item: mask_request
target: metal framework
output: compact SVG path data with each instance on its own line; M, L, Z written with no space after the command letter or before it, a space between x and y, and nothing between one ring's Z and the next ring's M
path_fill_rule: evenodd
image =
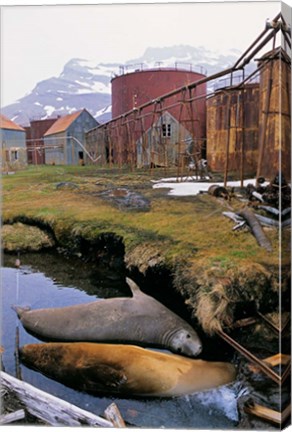
M202 94L197 93L200 86L208 84L214 87L216 82L219 78L225 77L230 86L243 94L245 84L251 82L268 64L272 73L273 63L270 58L265 59L257 69L247 75L245 68L270 41L275 49L276 37L279 31L283 36L285 51L291 50L291 29L287 25L280 12L272 21L266 23L266 27L253 43L241 56L232 67L174 90L129 111L89 131L85 139L93 141L97 147L106 146L107 154L102 159L102 164L116 165L121 168L125 164L133 169L137 168L137 144L140 139L141 159L141 165L151 168L156 165L162 166L166 169L170 166L177 166L177 178L182 176L186 167L190 161L190 156L197 166L200 159L204 154L204 148L206 144L206 137L198 136L200 117L198 110L198 101L214 95L215 91ZM179 109L179 114L177 120L179 125L175 143L176 155L174 159L169 160L168 153L169 141L163 136L162 125L163 114L174 108ZM227 108L227 118L228 130L226 142L226 157L224 171L224 181L226 185L229 168L230 126L230 102ZM239 177L243 186L245 170L244 161L245 144L243 132L240 144L240 162ZM257 164L257 174L260 174L265 146L265 134L261 133L259 145L259 154ZM193 142L192 154L188 150L185 130L189 133ZM244 114L237 121L236 127L241 127L244 132ZM265 113L269 112L270 94L269 92L266 99ZM241 96L241 109L244 113L244 100ZM242 75L240 81L234 85L234 81L238 81L238 74ZM151 132L150 144L146 136ZM265 115L265 123L268 115Z

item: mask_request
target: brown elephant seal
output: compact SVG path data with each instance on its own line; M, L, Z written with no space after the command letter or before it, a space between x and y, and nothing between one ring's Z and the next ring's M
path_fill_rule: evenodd
M67 341L127 343L138 345L162 347L174 352L193 357L197 356L202 351L202 344L195 330L181 318L153 298L141 292L138 286L131 279L125 278L132 291L134 297L107 299L79 305L57 308L30 310L18 307L14 307L25 329L42 340L49 341Z
M212 388L232 382L236 375L234 366L230 363L218 362L210 362L197 359L192 359L177 355L158 352L131 345L115 345L75 342L77 343L53 343L31 344L23 346L20 350L20 359L26 365L58 381L83 391L96 393L101 392L132 396L143 396L170 397L184 395Z

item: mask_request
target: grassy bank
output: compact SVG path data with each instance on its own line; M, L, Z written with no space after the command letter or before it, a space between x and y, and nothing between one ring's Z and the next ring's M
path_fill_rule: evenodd
M113 233L122 240L125 248L125 260L128 267L135 267L144 274L150 266L165 266L170 269L174 277L174 284L200 321L206 331L211 331L232 318L236 302L239 297L260 300L278 290L278 233L276 229L267 230L266 234L272 243L274 252L268 252L258 246L254 237L247 231L232 231L232 222L223 216L222 212L230 209L230 205L237 210L244 205L234 198L231 203L204 194L193 197L169 197L166 190L152 188L151 179L165 177L166 172L158 170L132 172L115 169L109 170L90 167L75 167L47 166L45 167L30 167L26 170L3 176L3 222L11 223L17 220L30 220L44 226L50 227L59 245L63 247L71 248L76 237L91 240L105 233ZM126 188L144 197L150 205L146 211L126 208L120 205L119 201L108 197L107 191L115 191L118 189ZM167 176L176 174L169 172Z

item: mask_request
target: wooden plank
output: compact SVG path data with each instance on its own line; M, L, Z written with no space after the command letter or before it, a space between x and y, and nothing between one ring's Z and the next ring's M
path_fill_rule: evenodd
M108 406L104 412L106 419L112 422L114 426L119 428L122 427L126 427L126 425L118 408L116 404L114 403L112 403L112 404Z
M0 416L0 423L1 425L13 423L13 422L24 419L25 417L25 410L24 412L23 408L12 413L6 414Z
M287 365L289 362L291 358L289 355L279 353L264 359L264 361L271 365L272 366L276 366L280 364L283 365Z
M290 414L291 410L291 405L289 405L281 412L276 411L258 404L253 404L251 405L247 405L244 407L244 411L249 414L251 414L261 418L265 420L267 420L277 424L280 425L287 419Z
M288 355L280 353L271 356L264 359L263 358L263 362L273 367L281 364L282 365L288 365L291 359L292 358ZM252 372L256 373L260 372L260 368L257 366L253 364L249 364L248 367Z
M36 388L35 387L1 371L0 374L2 386L7 388L15 393L19 399L24 405L28 412L34 416L53 426L83 426L85 425L107 427L113 427L113 423L109 421L89 412Z

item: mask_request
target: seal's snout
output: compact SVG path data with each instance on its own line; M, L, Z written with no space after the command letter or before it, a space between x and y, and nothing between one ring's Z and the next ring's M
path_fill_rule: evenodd
M189 356L190 357L196 357L202 352L203 348L201 343L193 343L192 345L190 344L185 346L183 352L184 350L185 355Z
M201 355L201 353L203 349L202 344L198 344L200 345L197 345L196 355L197 357L200 353Z

